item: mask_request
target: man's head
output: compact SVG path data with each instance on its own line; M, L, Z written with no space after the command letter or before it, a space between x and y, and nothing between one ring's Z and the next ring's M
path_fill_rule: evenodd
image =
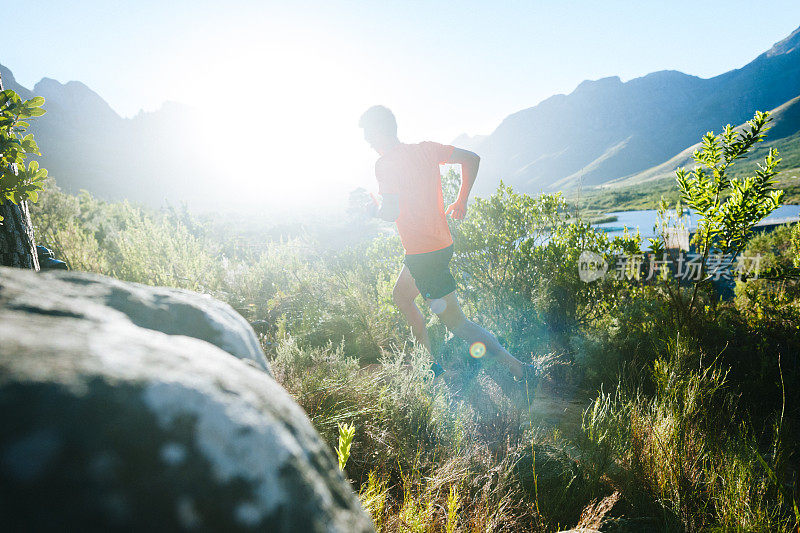
M364 131L364 138L376 151L382 154L389 148L399 142L397 136L397 127L396 120L391 110L384 106L377 105L368 109L361 117L359 121L359 125Z

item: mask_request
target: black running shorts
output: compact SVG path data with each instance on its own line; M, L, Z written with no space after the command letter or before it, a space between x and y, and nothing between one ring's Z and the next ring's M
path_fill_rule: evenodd
M450 263L453 253L453 244L447 247L436 251L418 254L407 254L404 259L404 263L408 268L421 295L428 299L439 299L452 292L456 289L456 281L450 270Z

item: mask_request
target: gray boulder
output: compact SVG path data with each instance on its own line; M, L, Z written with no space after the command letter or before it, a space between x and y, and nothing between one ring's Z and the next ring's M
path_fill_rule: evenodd
M269 373L269 368L256 336L246 320L227 304L208 296L181 289L154 287L121 281L93 274L72 272L55 275L44 273L32 282L30 277L15 275L19 271L3 270L0 278L3 288L0 300L7 309L36 314L79 318L97 323L115 323L124 318L139 327L172 335L182 335L204 340L241 359L248 360Z
M227 305L184 291L145 287L93 275L57 272L42 274L0 267L0 515L7 530L164 530L371 531L373 526L337 466L332 454L313 428L305 414L272 377L252 331Z

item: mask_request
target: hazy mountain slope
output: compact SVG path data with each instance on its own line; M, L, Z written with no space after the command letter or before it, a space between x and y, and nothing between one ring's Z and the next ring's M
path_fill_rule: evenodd
M782 160L781 168L788 169L800 166L800 95L771 111L773 119L765 141L757 145L752 154L747 160L738 162L731 170L735 173L748 173L753 171L757 162L762 159L770 147L775 147L780 153ZM665 162L639 173L606 183L603 187L623 187L663 179L674 179L674 172L678 167L693 168L695 164L692 155L701 146L699 142L687 148ZM741 130L745 124L740 124L736 129ZM719 133L722 128L717 128L714 132Z
M697 140L706 130L717 130L726 123L738 124L751 117L755 110L772 109L800 94L800 28L745 66L709 79L703 79L674 71L660 71L624 83L617 77L582 82L570 95L556 95L531 108L508 116L493 133L473 148L482 156L481 184L475 184L483 194L494 188L500 178L524 192L561 189L577 185L582 180L583 185L594 185L642 171L666 160Z
M31 128L43 152L40 162L55 178L59 186L69 192L85 189L102 198L113 200L125 199L158 206L167 199L173 202L184 200L196 203L204 197L215 198L211 191L218 178L196 137L187 138L187 132L197 132L202 126L198 114L186 105L168 102L157 111L139 114L131 119L122 118L97 94L81 82L71 81L64 84L45 77L30 90L18 84L9 70L0 64L0 71L6 88L16 90L24 99L37 95L45 97L46 115L31 122Z

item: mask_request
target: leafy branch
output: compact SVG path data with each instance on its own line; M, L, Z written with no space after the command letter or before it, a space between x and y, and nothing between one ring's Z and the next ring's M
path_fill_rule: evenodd
M38 161L30 161L26 167L25 160L32 155L41 155L39 148L32 134L24 135L30 124L25 120L45 115L45 110L41 107L45 101L43 97L38 96L25 101L13 90L0 91L0 204L9 201L16 203L29 199L33 202L38 201L38 192L44 189L44 181L47 176L47 170L39 167Z
M700 216L697 232L693 240L702 256L700 282L696 282L686 315L691 315L700 284L708 281L712 277L706 274L706 265L711 249L733 260L745 247L756 224L780 206L785 191L774 189L779 161L777 149L771 148L753 177L730 178L726 172L738 159L745 158L748 151L757 143L763 141L772 119L767 112L758 111L739 133L729 123L720 135L708 132L702 137L702 147L694 151L693 158L699 166L687 173L683 167L676 171L677 185L683 201Z

